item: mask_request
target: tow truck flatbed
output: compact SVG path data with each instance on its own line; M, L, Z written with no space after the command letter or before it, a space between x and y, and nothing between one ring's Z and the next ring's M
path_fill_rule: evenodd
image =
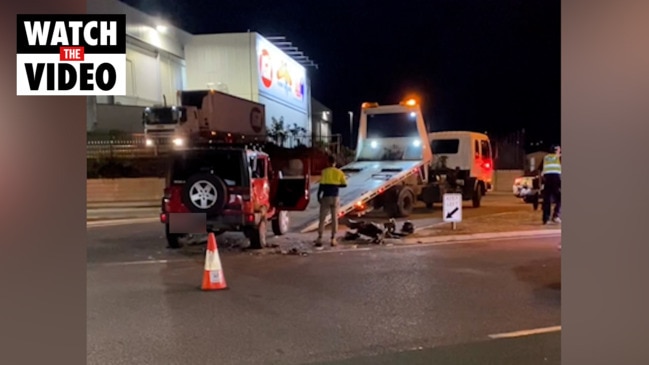
M363 205L389 188L400 183L410 175L419 173L420 167L424 165L427 161L357 161L341 167L347 177L347 187L340 189L340 199L339 218L346 215L355 210L357 204ZM320 207L317 199L318 183L310 190L311 200L306 210L300 213L300 217L293 217L294 226L303 233L310 232L318 228L319 212ZM331 221L330 214L325 221L328 225Z

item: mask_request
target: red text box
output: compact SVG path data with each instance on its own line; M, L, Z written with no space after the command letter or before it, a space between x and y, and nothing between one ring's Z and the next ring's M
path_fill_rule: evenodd
M60 61L84 61L84 47L60 47Z

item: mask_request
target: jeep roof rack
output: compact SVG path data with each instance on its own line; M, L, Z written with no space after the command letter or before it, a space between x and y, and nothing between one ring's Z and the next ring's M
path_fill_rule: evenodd
M213 148L239 148L255 150L259 150L269 143L268 141L259 136L234 135L227 133L223 133L221 134L202 138L192 141L187 147L188 149Z

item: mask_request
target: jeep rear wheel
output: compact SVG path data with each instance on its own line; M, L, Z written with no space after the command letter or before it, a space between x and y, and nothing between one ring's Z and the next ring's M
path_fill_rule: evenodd
M180 234L176 234L170 233L170 231L169 224L165 224L165 234L168 245L168 248L175 249L181 248L182 244L180 242L180 237L181 239L184 235Z
M191 175L186 181L183 187L182 194L182 201L189 210L194 213L206 213L208 217L220 213L224 208L227 201L227 187L223 180L217 176L206 173Z
M283 235L287 233L289 229L290 220L288 214L288 212L284 211L279 211L276 217L271 221L272 228L274 235L279 236Z

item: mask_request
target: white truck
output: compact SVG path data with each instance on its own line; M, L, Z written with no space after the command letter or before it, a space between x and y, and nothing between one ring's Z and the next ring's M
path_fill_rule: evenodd
M266 137L265 108L263 104L258 103L214 90L198 90L194 91L178 91L178 105L168 106L164 105L145 108L142 119L146 146L151 147L163 147L181 148L186 147L191 143L202 138L217 139L222 135L224 140L238 140L243 139L264 141Z
M339 217L333 217L337 219L351 213L362 215L374 209L383 209L390 217L406 217L410 215L417 201L423 201L430 210L434 204L441 202L443 193L456 192L463 194L463 200L472 200L474 207L480 207L480 198L486 190L482 182L468 170L460 166L450 166L435 160L428 133L421 109L416 100L411 99L396 105L380 106L376 103L362 103L358 139L355 161L340 168L346 173L348 184L346 188L341 189ZM316 183L310 192L311 201L301 221L296 222L302 232L310 232L318 227L319 208L316 195L318 187ZM328 216L327 223L331 222L332 217Z

